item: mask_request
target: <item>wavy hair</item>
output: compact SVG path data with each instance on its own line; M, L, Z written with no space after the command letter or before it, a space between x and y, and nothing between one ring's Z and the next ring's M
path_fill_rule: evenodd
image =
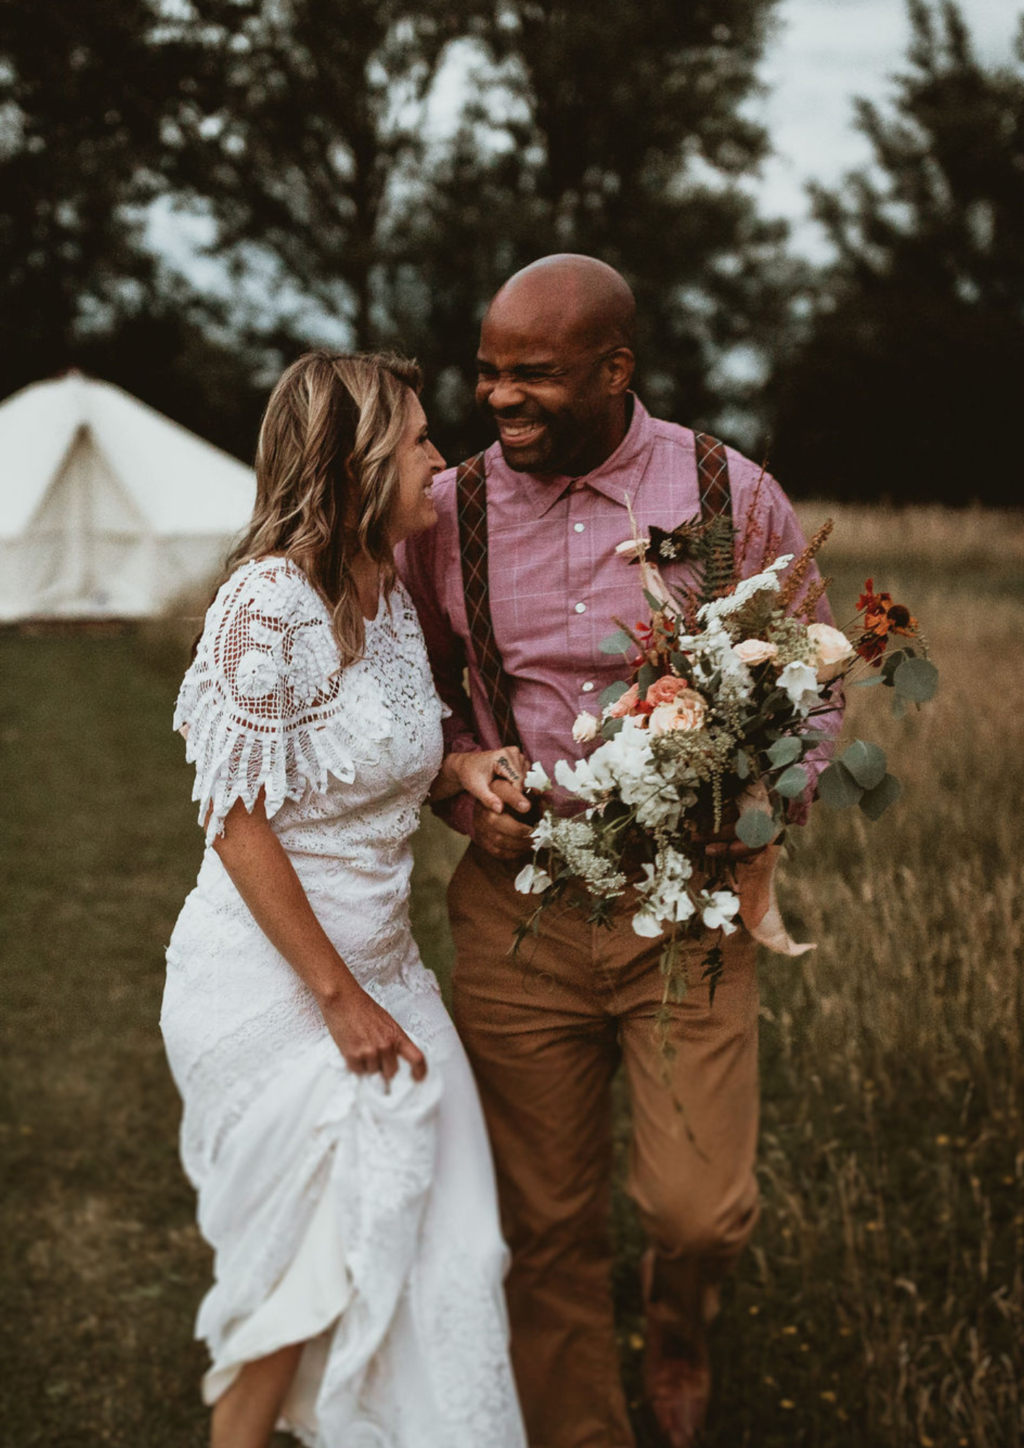
M409 394L420 392L423 377L416 362L391 354L350 354L321 349L302 355L282 375L271 394L260 429L256 460L256 501L249 525L226 561L225 577L245 562L273 553L286 555L299 566L328 603L343 668L362 657L365 644L365 622L351 568L351 559L362 552L380 566L385 594L389 594L395 583L395 565L386 527L399 489L397 451L407 423Z

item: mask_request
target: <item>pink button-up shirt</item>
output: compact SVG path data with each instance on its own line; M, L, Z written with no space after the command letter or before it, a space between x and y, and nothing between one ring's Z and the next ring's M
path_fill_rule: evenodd
M600 714L600 692L627 673L624 656L600 653L600 642L616 629L616 617L631 626L648 616L637 568L615 553L616 545L631 537L627 496L642 536L652 524L668 530L700 513L694 435L689 429L654 419L635 398L631 424L619 448L595 471L581 478L534 476L509 469L496 442L486 453L490 597L495 638L511 682L515 719L528 757L551 771L557 759L576 760L586 751L572 740L572 722L583 708ZM453 712L445 727L448 750L495 748L501 745L469 638L461 571L454 468L435 479L433 495L439 516L437 527L410 540L399 555L399 567L419 613L438 691ZM730 448L728 455L738 553L744 576L759 571L766 543L772 543L772 555L801 552L805 541L789 501L773 478ZM444 813L454 827L469 834L473 800L463 795ZM668 564L660 569L669 584L686 576L686 565ZM838 730L839 714L815 720L815 728ZM832 622L824 597L817 606L818 619ZM464 671L468 673L470 700L463 691ZM809 582L819 578L812 565Z

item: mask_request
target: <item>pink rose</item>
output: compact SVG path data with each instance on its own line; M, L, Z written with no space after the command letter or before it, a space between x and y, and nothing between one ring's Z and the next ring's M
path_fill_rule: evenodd
M639 686L635 683L611 705L607 711L609 717L618 718L627 716L637 705L639 701Z
M687 685L684 680L673 675L668 674L659 678L647 689L646 702L655 707L672 702L681 691L686 689Z
M703 726L705 714L705 705L701 696L692 690L686 689L671 702L657 706L649 716L648 727L651 734L659 734L675 730L697 730Z
M778 647L773 643L758 639L750 638L735 645L733 651L742 662L747 665L755 665L774 659L778 653Z

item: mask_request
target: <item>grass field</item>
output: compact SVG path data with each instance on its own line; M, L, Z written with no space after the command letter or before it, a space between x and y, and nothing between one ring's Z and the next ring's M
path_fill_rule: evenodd
M884 742L908 794L877 827L855 815L816 814L787 870L783 897L794 932L821 945L797 963L766 958L762 965L763 1221L731 1287L715 1335L718 1388L707 1440L710 1447L929 1445L1020 1448L1024 1440L1024 979L1021 966L1024 838L1024 523L1019 515L842 512L827 564L841 621L867 571L911 605L925 623L944 679L937 703L898 725L886 717L878 691L854 691L849 730ZM176 1153L178 1108L157 1031L164 945L201 855L181 748L169 730L170 705L184 661L178 630L157 627L129 637L0 638L4 896L0 1029L5 1067L0 1135L4 1188L0 1205L0 1445L63 1448L199 1448L206 1429L196 1390L204 1355L191 1341L191 1320L210 1271ZM451 965L440 888L456 854L455 843L433 824L418 848L416 920L425 951L443 979ZM621 1196L615 1207L623 1363L634 1395L640 1354L635 1223Z

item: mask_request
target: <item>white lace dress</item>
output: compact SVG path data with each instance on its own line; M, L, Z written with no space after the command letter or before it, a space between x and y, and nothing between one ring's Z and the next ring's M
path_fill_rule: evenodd
M274 557L242 566L219 591L179 697L174 727L187 726L187 755L196 764L195 796L212 841L237 798L251 808L259 793L322 925L357 978L427 1054L428 1077L415 1084L404 1065L386 1094L380 1077L350 1074L306 987L259 929L211 847L172 934L161 1022L168 1056L184 1105L181 1139L184 1166L198 1193L199 1227L215 1251L215 1282L200 1308L197 1329L213 1357L203 1393L213 1403L245 1363L298 1340L307 1342L281 1425L315 1448L525 1448L510 1368L502 1282L505 1266L489 1149L473 1079L433 978L420 961L409 927L410 836L441 757L441 714L414 609L400 585L367 626L365 658L341 671L325 605L297 566Z

